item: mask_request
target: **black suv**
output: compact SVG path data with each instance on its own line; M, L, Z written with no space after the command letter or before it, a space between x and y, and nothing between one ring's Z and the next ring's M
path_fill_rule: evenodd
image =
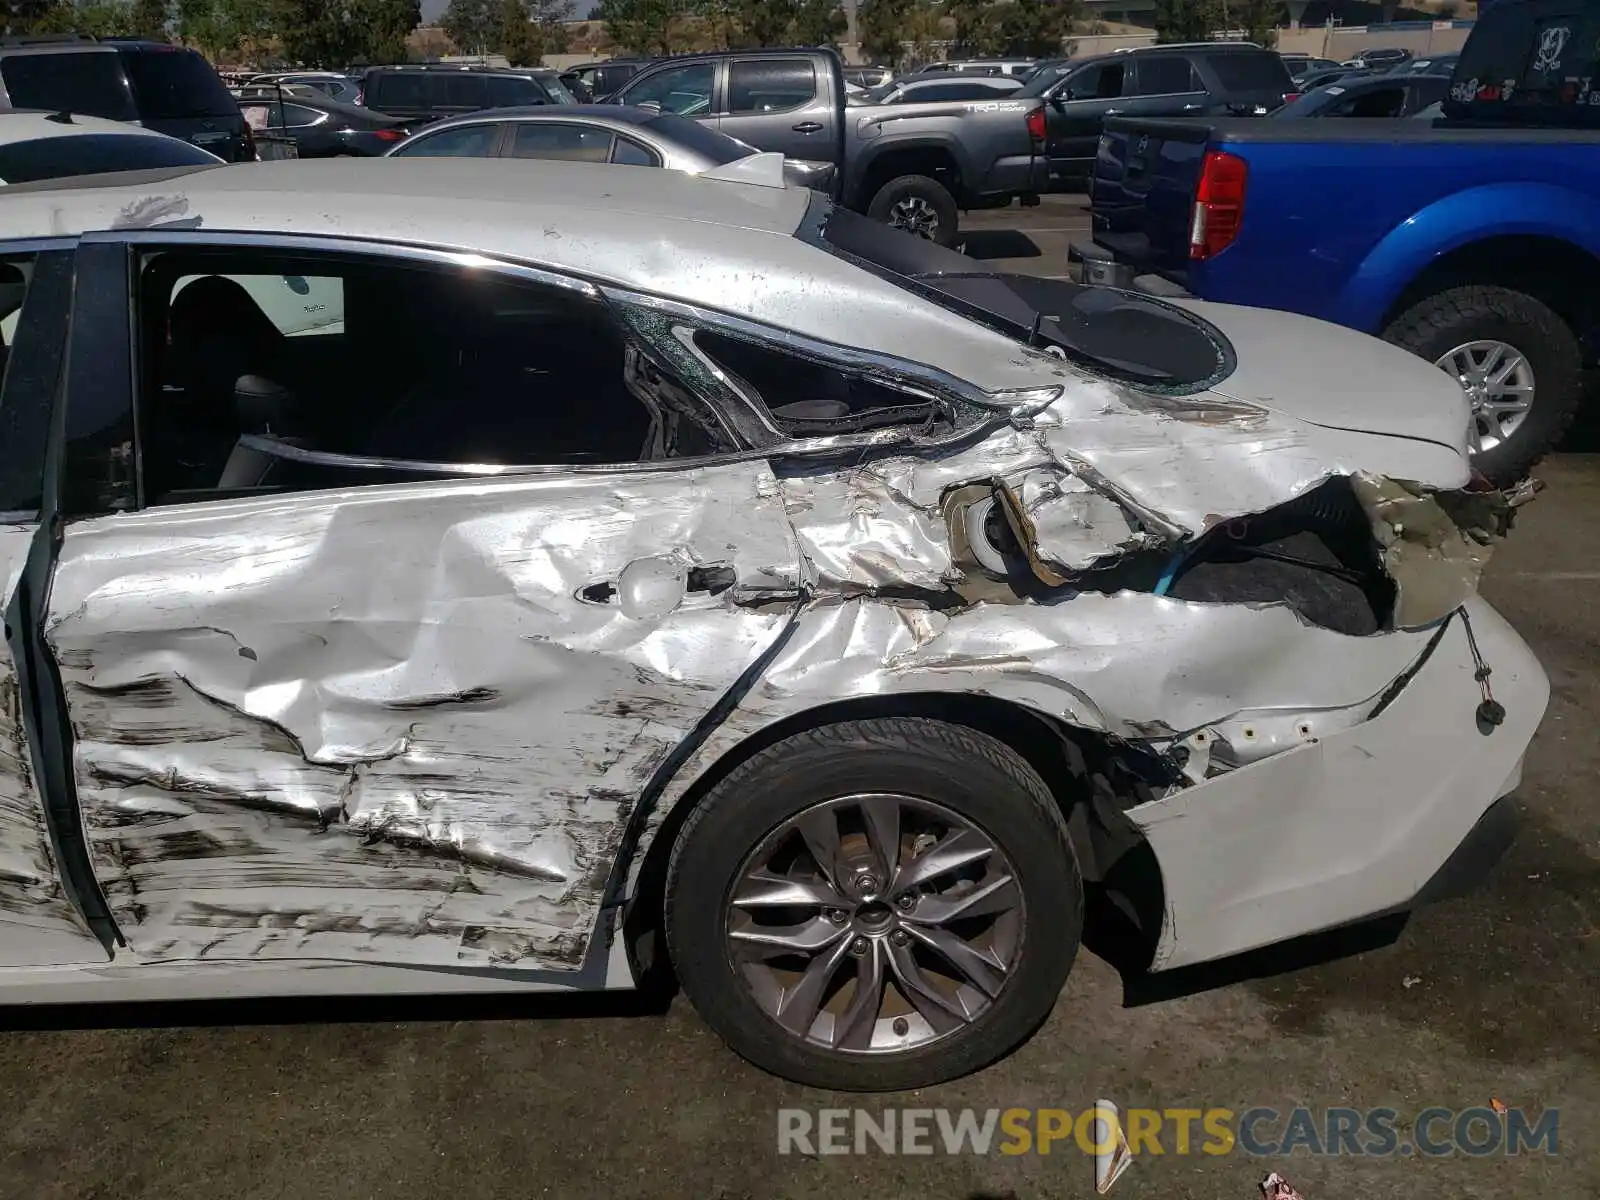
M230 162L255 159L254 141L239 107L208 62L193 50L164 43L67 35L56 37L0 37L0 107L73 113L141 124L147 128L186 140Z
M1282 59L1275 53L1250 44L1205 43L1156 45L1057 64L1033 77L1016 96L1045 98L1050 191L1084 191L1091 176L1104 119L1107 115L1146 116L1263 115L1279 107L1295 89Z
M575 103L575 99L555 71L546 69L506 69L425 65L368 68L363 78L363 97L367 108L403 119L412 125L440 118L492 108Z

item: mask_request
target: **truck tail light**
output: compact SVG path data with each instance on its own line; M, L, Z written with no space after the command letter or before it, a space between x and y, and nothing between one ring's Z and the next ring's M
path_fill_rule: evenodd
M1248 170L1246 160L1225 152L1211 151L1206 153L1196 191L1191 220L1189 256L1192 260L1209 259L1220 253L1233 243L1239 231L1245 198Z
M1028 113L1026 117L1026 126L1031 137L1036 141L1043 142L1046 137L1046 116L1042 104Z

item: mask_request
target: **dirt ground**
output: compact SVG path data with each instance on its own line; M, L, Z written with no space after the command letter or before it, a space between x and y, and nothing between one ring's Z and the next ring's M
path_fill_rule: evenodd
M1091 1162L1076 1151L1015 1157L781 1156L777 1153L776 1110L862 1103L791 1086L742 1064L702 1026L680 997L664 1015L625 1000L582 998L579 1002L324 1002L148 1010L0 1014L0 1197L222 1198L495 1197L915 1197L919 1200L1026 1200L1093 1195ZM1103 1095L1126 1107L1389 1106L1410 1116L1431 1105L1460 1109L1489 1103L1560 1108L1557 1156L1335 1158L1139 1157L1111 1194L1139 1200L1252 1200L1267 1169L1281 1170L1309 1200L1600 1196L1600 737L1600 453L1600 437L1586 430L1538 473L1550 484L1493 563L1485 592L1531 643L1553 679L1553 698L1519 794L1523 834L1484 890L1418 913L1392 947L1147 1007L1124 1008L1117 975L1084 954L1050 1020L1016 1056L977 1076L912 1096L865 1098L867 1108L1048 1106L1081 1109ZM1040 274L1064 273L1065 240L1086 224L1076 203L977 215L968 250Z

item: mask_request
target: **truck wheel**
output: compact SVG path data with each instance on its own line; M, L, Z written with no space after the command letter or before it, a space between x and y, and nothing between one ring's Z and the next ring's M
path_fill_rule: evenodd
M730 772L689 816L672 849L666 885L665 927L673 964L685 993L707 1024L744 1058L789 1080L818 1088L875 1091L926 1087L986 1066L1027 1039L1049 1014L1073 963L1082 927L1082 881L1065 823L1049 790L1028 764L1002 743L971 729L921 717L845 721L796 733L759 752Z
M1526 476L1531 467L1559 442L1576 415L1581 398L1582 349L1575 333L1550 307L1526 294L1501 287L1463 286L1431 296L1403 312L1383 333L1384 339L1422 356L1460 380L1472 406L1471 442L1474 466L1499 486L1507 486Z
M955 245L959 221L957 205L949 191L933 178L921 175L906 175L891 180L879 189L870 202L867 216L946 247Z

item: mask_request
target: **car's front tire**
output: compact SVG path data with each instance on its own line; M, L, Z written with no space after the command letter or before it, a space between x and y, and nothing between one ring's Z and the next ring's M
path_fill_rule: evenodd
M1082 924L1082 882L1064 821L1048 789L1027 763L999 741L971 729L923 718L882 718L827 725L794 734L752 756L717 784L685 822L672 851L666 885L666 934L677 977L699 1013L740 1055L799 1084L843 1090L886 1091L928 1086L979 1069L1016 1048L1048 1016L1076 955Z

